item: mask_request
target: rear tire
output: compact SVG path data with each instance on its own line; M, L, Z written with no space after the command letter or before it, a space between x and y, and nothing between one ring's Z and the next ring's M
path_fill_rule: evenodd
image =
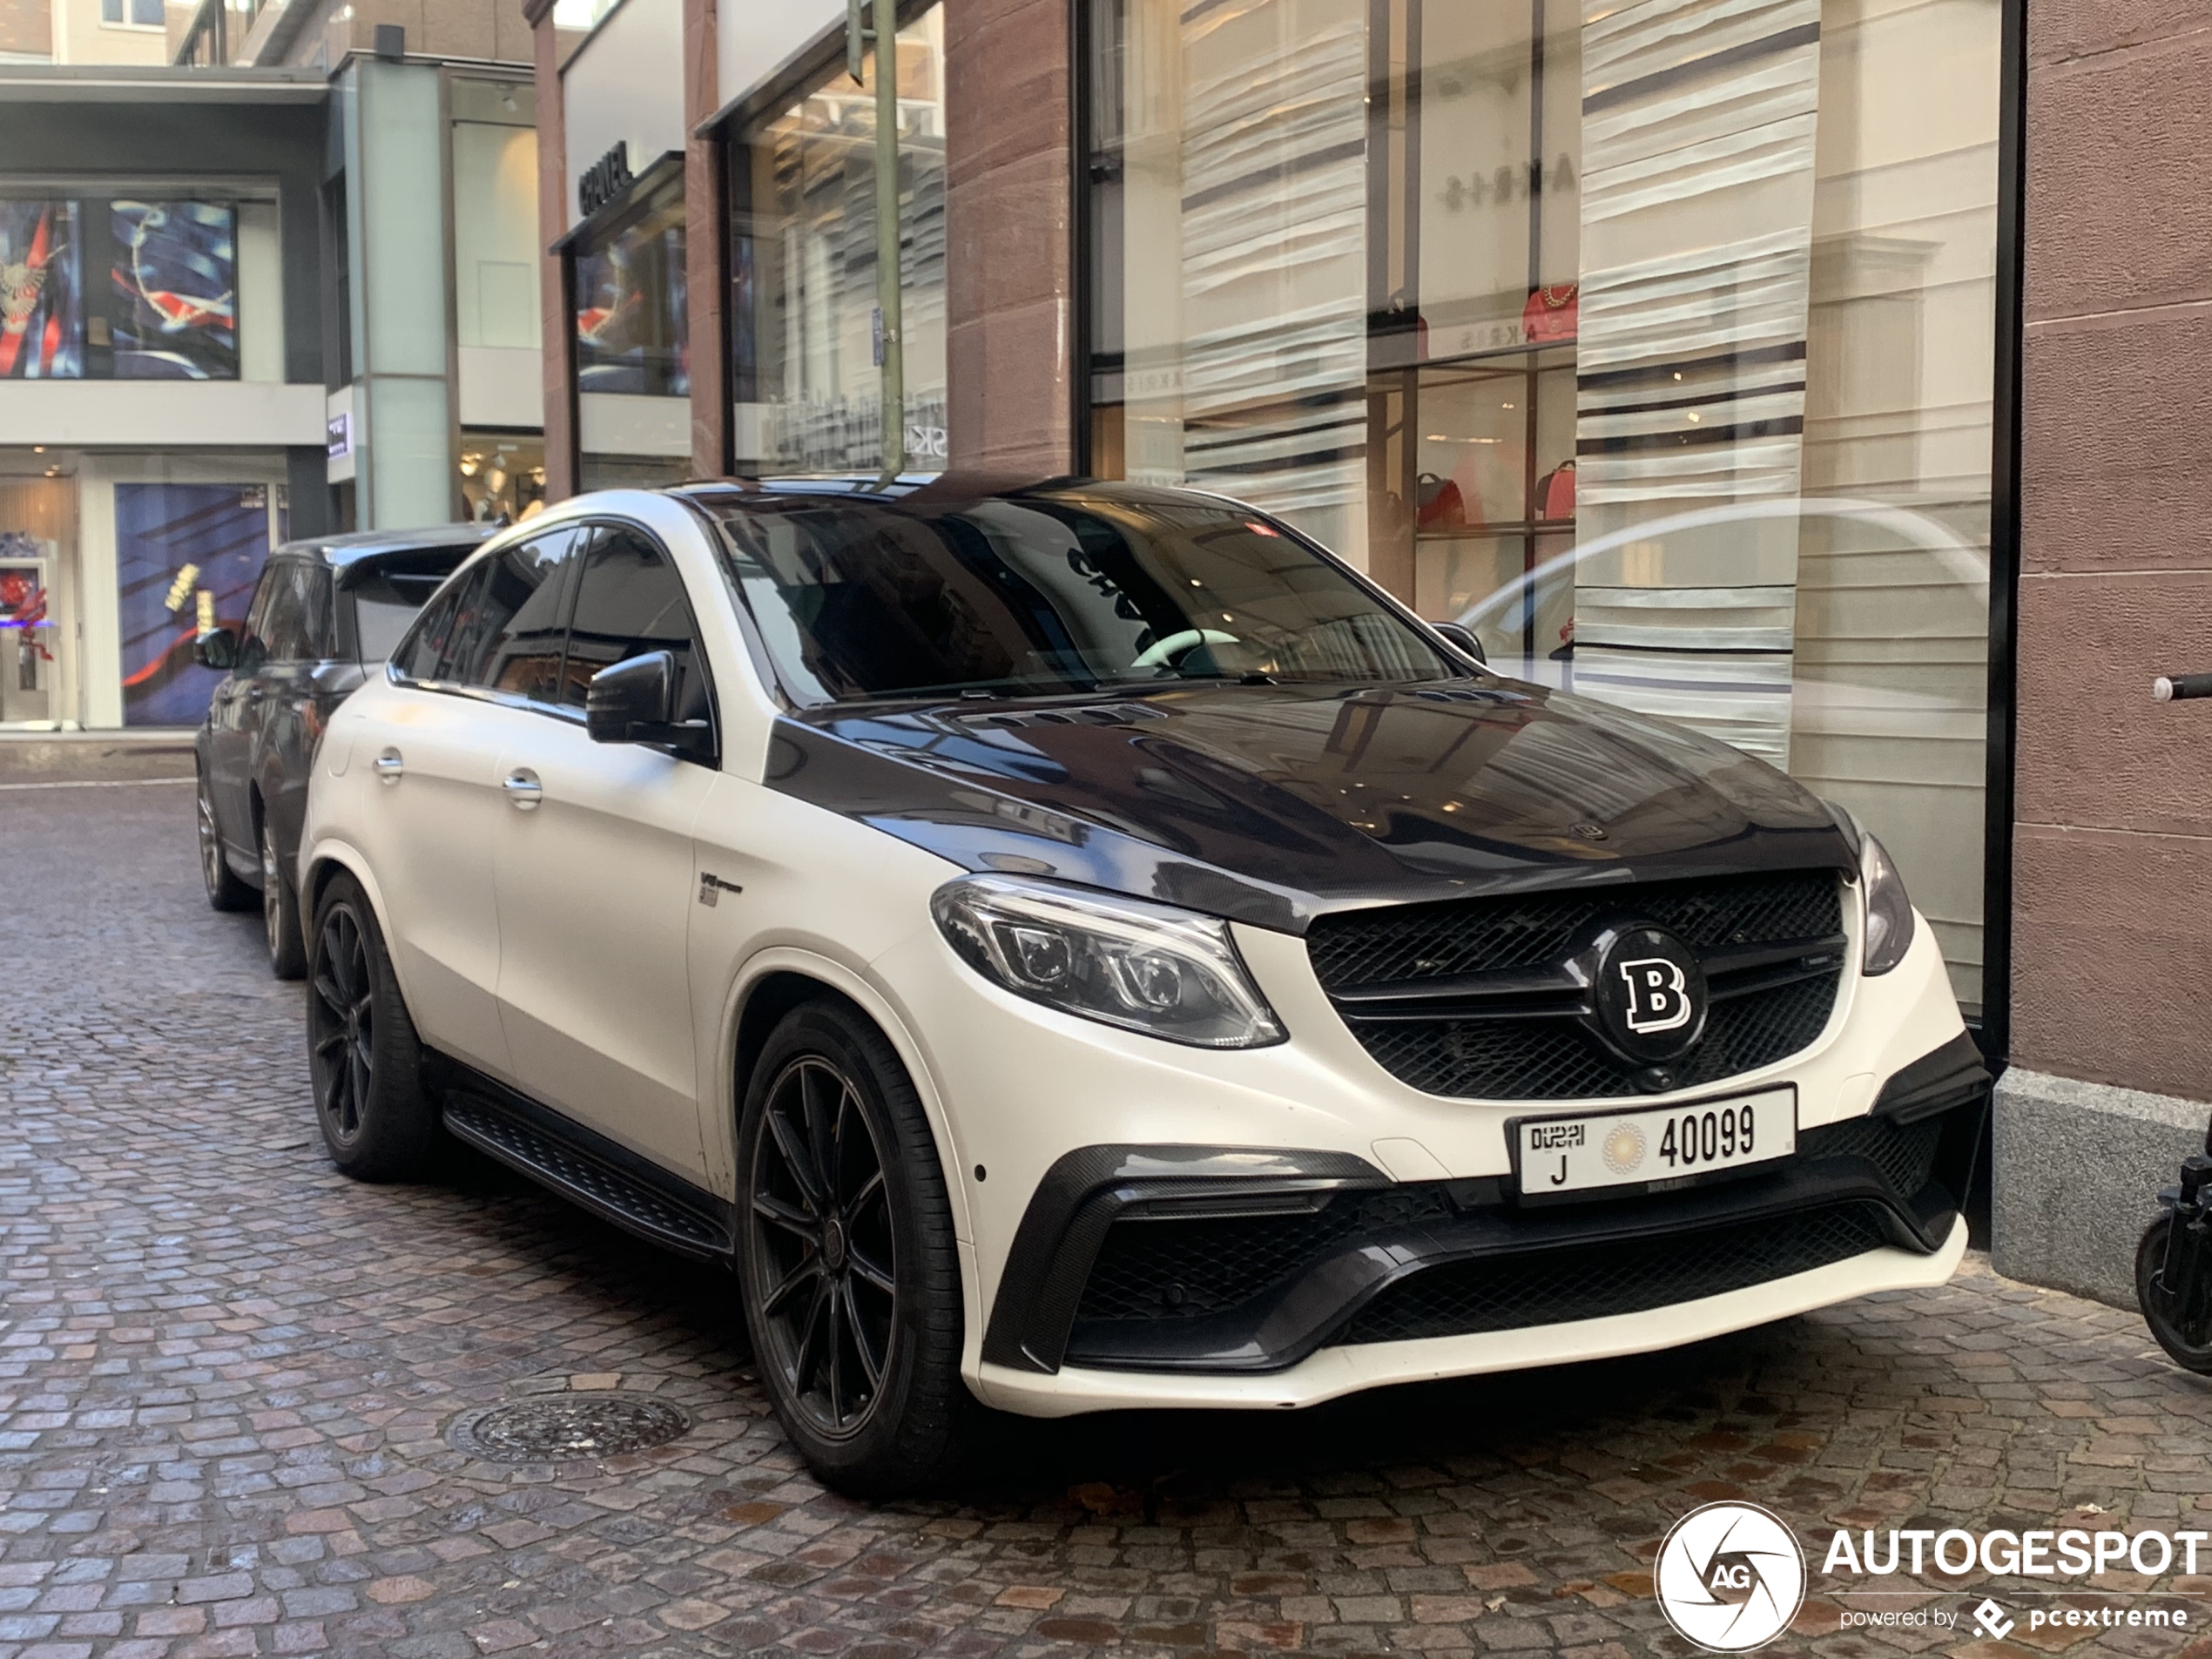
M333 878L320 898L308 961L307 1030L312 1077L318 1120L332 1161L343 1174L364 1182L398 1182L421 1175L440 1150L444 1138L440 1113L423 1089L421 1043L401 997L373 908L354 877L342 873Z
M949 1203L928 1124L904 1068L883 1035L846 1003L826 998L796 1008L772 1031L751 1076L738 1123L739 1294L758 1370L788 1435L823 1483L851 1495L879 1499L927 1487L955 1466L963 1420L976 1408L960 1374L963 1305Z
M284 879L271 832L265 820L260 830L260 852L262 874L261 901L271 971L280 981L301 979L306 970L306 947L302 934L296 890Z
M238 912L250 908L259 899L253 889L231 870L223 844L209 784L204 770L197 772L196 809L199 853L204 884L211 907L219 912Z

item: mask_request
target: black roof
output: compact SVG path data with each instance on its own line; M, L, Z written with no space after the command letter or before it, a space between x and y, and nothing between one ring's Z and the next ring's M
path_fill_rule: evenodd
M501 528L492 524L457 523L409 529L372 530L292 540L275 550L275 556L317 558L336 570L350 570L388 555L451 550L463 556Z

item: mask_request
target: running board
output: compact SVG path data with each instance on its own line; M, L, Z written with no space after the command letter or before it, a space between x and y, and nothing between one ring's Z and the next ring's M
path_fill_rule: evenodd
M658 1181L623 1166L638 1160L611 1143L594 1146L603 1138L532 1103L496 1098L473 1078L458 1082L445 1100L444 1123L457 1138L609 1221L662 1247L692 1258L728 1264L735 1252L725 1206L703 1190L678 1194L677 1178L655 1170Z

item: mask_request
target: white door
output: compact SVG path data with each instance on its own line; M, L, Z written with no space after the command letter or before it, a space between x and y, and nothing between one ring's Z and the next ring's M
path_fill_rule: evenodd
M662 649L677 656L685 695L704 717L709 693L680 578L664 551L641 530L604 526L595 534L578 582L561 691L563 716L540 716L514 733L499 762L504 805L498 826L496 880L502 942L499 987L500 1012L520 1087L536 1099L692 1180L705 1178L685 938L698 886L691 833L717 772L707 766L641 744L594 744L581 723L588 678L602 666Z

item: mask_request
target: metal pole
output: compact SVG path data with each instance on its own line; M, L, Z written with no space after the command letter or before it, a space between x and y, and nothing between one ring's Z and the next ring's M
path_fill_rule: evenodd
M905 469L899 170L895 0L872 0L874 22L876 87L875 154L879 309L880 320L880 395L883 468L877 482L880 489L894 482Z

